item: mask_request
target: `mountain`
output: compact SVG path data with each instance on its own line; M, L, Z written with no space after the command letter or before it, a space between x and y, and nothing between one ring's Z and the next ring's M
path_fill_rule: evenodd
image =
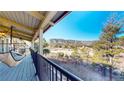
M80 47L86 45L84 46L89 46L93 43L97 41L82 41L76 40L72 40L58 39L50 39L50 45L53 46L61 46L68 45L75 46L79 46Z

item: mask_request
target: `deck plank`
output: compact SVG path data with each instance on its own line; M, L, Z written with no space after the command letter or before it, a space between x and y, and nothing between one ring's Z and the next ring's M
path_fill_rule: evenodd
M22 78L23 74L25 74L24 71L24 69L26 69L27 62L25 60L24 58L24 62L26 62L25 64L23 62L22 66L23 65L16 79L17 80L25 80L23 79Z
M6 72L6 74L7 74L9 70L7 69L9 69L5 64L1 63L0 62L0 66L1 64L0 69L1 67L0 71L0 80L1 80L5 79L2 77L6 77L4 76Z
M30 70L31 72L31 76L32 76L31 80L34 81L36 80L36 76L35 75L36 71L34 67L34 64L31 64Z
M31 70L34 68L30 65L34 64L32 62L32 60L30 60L31 62L32 63L28 65L29 70L28 68L29 72L28 70L29 73L27 75L28 79L31 80L32 80L32 76L33 77ZM33 72L33 74L34 74L34 73Z
M7 80L11 80L15 81L17 77L21 71L21 69L24 67L22 65L24 62L20 63L18 66L14 67L13 66L13 70L10 74L9 72L10 75L5 79Z
M21 73L22 75L21 79L25 81L27 80L27 77L26 76L27 73L26 73L29 68L26 67L28 66L29 62L30 61L29 58L27 58L24 60L25 64L23 64L23 66L24 68L23 68L23 71ZM27 60L28 59L28 60Z
M0 81L26 81L29 80L27 81L36 80L36 77L34 76L35 74L35 68L32 61L31 56L32 55L27 55L18 66L14 67L11 68L6 65L2 63L0 63Z
M21 76L22 78L23 71L25 67L26 66L20 66L21 68L17 76L16 80L18 81L22 79ZM24 63L20 64L20 65L24 65L22 64Z

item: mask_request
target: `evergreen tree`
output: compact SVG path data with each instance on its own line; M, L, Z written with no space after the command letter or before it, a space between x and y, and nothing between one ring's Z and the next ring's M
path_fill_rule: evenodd
M122 49L118 47L119 43L120 43L117 37L117 35L123 32L124 31L121 31L124 22L122 18L118 18L116 15L112 15L108 21L107 22L105 26L102 31L102 33L100 37L100 40L94 44L94 49L96 49L96 53L95 58L94 56L95 61L101 62L103 64L107 64L109 67L110 77L109 75L110 79L111 81L112 79L112 68L114 64L114 63L116 60L114 59L116 55L120 53L121 51L122 53Z

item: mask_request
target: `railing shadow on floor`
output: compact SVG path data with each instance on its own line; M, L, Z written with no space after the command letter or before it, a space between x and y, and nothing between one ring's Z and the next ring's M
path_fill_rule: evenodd
M36 69L36 75L38 75L39 80L42 81L82 81L82 79L81 79L75 75L65 69L54 62L53 62L50 60L42 56L36 52L31 49L30 48L32 58Z

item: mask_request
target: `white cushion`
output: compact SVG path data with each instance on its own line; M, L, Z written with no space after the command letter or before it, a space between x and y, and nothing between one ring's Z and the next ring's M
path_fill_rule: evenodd
M10 53L6 53L4 54L0 54L0 60L4 63L11 67L13 67L17 66L20 62L19 61L15 61L12 57Z

